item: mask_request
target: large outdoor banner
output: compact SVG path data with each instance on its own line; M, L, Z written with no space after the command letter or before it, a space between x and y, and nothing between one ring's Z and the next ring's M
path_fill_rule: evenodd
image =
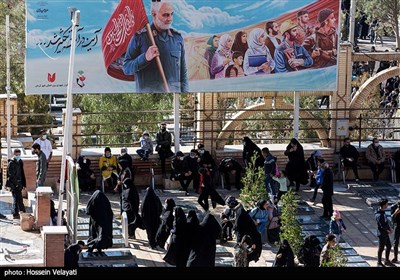
M339 31L339 0L220 0L216 1L194 0L80 0L26 0L26 20L27 44L25 74L26 94L65 94L67 89L72 26L69 7L74 7L80 11L80 20L77 32L73 79L73 93L128 93L267 91L335 91L337 87L338 37Z

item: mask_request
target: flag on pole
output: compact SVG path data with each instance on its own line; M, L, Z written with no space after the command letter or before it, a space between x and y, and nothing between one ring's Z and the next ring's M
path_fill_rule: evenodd
M124 55L131 39L134 34L148 24L148 20L142 0L121 0L104 29L102 36L102 48L105 66L109 75L117 79L132 81L134 80L134 76L124 74L122 67Z

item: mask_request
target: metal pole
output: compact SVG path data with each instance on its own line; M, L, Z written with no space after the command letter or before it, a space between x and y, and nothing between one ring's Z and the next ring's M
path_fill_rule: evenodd
M10 73L10 49L9 42L10 30L9 15L6 15L6 86L7 100L6 104L7 110L7 159L9 159L12 157L11 146L11 111L10 96L11 92Z
M67 93L66 110L65 118L63 144L63 148L60 179L59 198L58 212L57 225L61 226L62 218L62 211L63 197L65 184L66 162L67 154L71 154L72 150L72 112L73 108L72 104L73 100L72 95L73 80L74 64L75 54L76 38L77 28L79 25L80 15L80 11L73 8L69 8L71 15L72 30L71 37L71 43L69 64L68 79Z
M350 13L350 17L349 34L349 40L352 45L355 46L355 24L356 6L356 0L351 0Z
M299 106L300 108L299 101L299 96L298 92L294 91L294 133L293 137L297 139L298 139L299 135Z
M180 130L179 126L180 120L180 94L178 93L174 93L174 129L175 153L178 151L180 151Z

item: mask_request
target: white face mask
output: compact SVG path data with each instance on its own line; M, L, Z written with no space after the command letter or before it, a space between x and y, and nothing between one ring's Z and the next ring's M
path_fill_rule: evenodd
M85 160L84 158L83 163L86 164L86 159Z
M374 143L374 146L377 147L379 146L379 143Z
M43 135L40 137L44 140L47 139L47 135Z
M122 156L126 154L126 152L122 152L121 154Z

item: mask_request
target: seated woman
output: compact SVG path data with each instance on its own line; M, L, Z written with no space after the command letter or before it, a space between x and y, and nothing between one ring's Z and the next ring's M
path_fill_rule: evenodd
M94 172L90 167L91 163L90 159L86 158L83 156L79 156L77 163L79 165L77 168L78 177L79 185L81 191L94 191L96 188L96 178Z
M267 201L263 199L262 199L257 202L256 207L255 207L251 210L249 214L257 228L258 231L261 235L261 239L262 243L266 243L267 242L267 238L266 229L268 221L268 214L269 214L267 209L268 205Z

